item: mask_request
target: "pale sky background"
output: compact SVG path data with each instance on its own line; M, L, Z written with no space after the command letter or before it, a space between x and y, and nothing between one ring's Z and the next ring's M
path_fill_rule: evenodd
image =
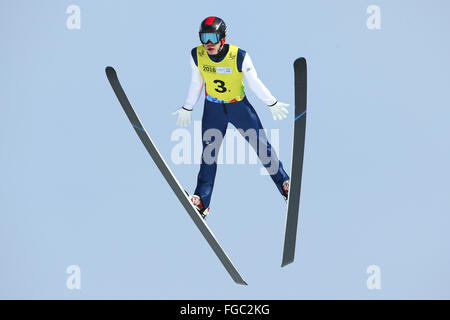
M0 0L0 218L0 299L417 299L450 299L450 211L449 88L450 82L449 1L282 1L166 1L46 1ZM189 51L198 44L198 26L210 14L223 18L229 27L228 41L249 52L261 79L277 99L294 105L292 61L301 56L308 60L308 111L307 134L296 259L293 264L280 269L285 221L285 204L269 177L260 175L260 164L219 165L208 224L249 285L241 287L232 281L159 172L130 125L106 79L104 67L115 66L123 86L144 125L182 184L192 193L195 186L199 164L175 164L170 161L176 118L170 114L184 103L190 76ZM290 169L293 112L283 121L273 121L267 107L248 89L247 95L266 129L279 129L280 159ZM68 290L66 267L77 264L81 269L81 290ZM68 5L78 5L81 10L81 30L69 30L66 25ZM381 11L381 30L369 30L366 25L368 6L377 4ZM368 290L366 268L376 264L381 270L381 290ZM203 94L193 113L193 120L201 120Z

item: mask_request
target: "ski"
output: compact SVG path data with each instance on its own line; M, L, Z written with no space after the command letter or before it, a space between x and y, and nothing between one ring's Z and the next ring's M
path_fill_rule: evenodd
M294 261L298 220L300 200L302 173L304 152L306 124L306 109L307 87L307 70L305 58L299 58L294 62L295 86L295 103L294 126L290 184L287 208L287 212L285 234L282 263L282 267L286 266Z
M158 168L193 221L221 262L229 274L236 283L243 285L247 284L234 266L229 258L216 239L214 235L203 219L190 201L185 191L170 169L140 121L128 99L118 79L116 71L112 67L108 66L105 71L112 88L134 129Z

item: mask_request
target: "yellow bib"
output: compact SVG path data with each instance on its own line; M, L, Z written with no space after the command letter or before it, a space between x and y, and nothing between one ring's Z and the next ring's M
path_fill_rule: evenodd
M205 91L206 99L216 102L223 102L230 103L240 101L245 97L243 78L242 72L239 72L237 68L237 57L238 47L230 44L228 54L219 62L215 62L210 59L202 44L197 47L197 55L198 67L205 81Z

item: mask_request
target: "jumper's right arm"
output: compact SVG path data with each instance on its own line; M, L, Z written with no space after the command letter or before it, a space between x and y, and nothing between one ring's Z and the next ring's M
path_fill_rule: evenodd
M197 102L200 96L204 82L203 76L201 74L191 54L190 60L191 70L191 79L188 94L184 103L183 107L182 107L175 111L172 115L178 115L177 125L183 127L188 125L191 123L192 115L192 111L194 106Z
M204 84L204 80L198 67L195 63L193 58L191 54L190 58L191 72L191 79L188 94L184 103L183 107L188 110L192 110L194 106L197 102L199 98Z

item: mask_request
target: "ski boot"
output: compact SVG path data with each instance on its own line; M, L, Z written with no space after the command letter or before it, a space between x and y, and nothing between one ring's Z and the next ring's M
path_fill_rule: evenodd
M199 196L197 195L190 195L189 198L203 219L207 218L206 217L209 213L210 208L204 208L203 203Z
M282 185L283 195L283 196L286 201L288 200L288 196L290 185L290 180L285 180Z

